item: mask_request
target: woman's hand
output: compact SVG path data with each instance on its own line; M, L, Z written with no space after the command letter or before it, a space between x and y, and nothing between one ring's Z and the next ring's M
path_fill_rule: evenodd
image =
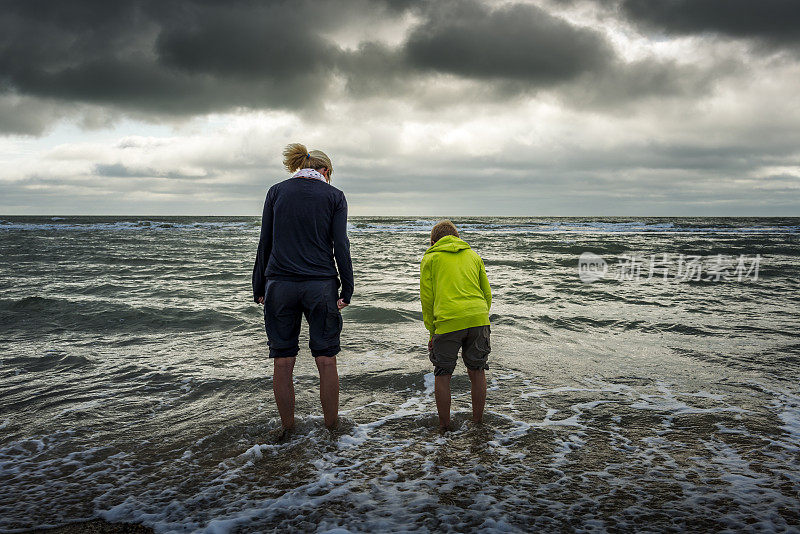
M337 306L339 310L341 310L345 307L349 305L349 303L344 302L341 298L337 300Z

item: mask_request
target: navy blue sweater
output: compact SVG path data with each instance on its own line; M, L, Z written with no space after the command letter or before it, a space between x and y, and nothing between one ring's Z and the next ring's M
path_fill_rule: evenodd
M342 191L320 180L300 177L285 180L272 186L267 194L263 212L260 239L253 272L252 282L255 301L264 296L266 279L313 280L337 278L335 259L341 281L340 298L349 303L354 289L353 273L346 227L347 223L347 202Z

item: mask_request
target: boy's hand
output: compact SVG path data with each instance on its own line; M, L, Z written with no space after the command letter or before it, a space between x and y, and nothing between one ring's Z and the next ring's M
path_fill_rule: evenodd
M259 304L263 304L264 302L264 297L258 297L258 302Z
M432 339L428 341L428 348L429 352L432 352L433 348L433 341Z
M337 306L339 310L341 310L345 307L349 305L349 303L343 301L341 298L337 300Z

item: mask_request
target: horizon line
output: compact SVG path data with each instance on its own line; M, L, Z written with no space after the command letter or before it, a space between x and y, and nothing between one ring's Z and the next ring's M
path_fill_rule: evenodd
M388 215L368 214L370 215L348 215L348 218L370 217L391 218L410 218L414 217L425 218L453 219L466 218L486 218L490 217L501 218L533 218L537 217L558 218L573 218L577 217L588 218L690 218L800 218L800 214L792 215L749 215L745 214L733 215L654 215L632 214L596 215L545 215L541 214L535 215L432 215L428 214ZM70 214L59 213L43 214L4 214L0 213L0 217L261 217L260 214L253 215L233 214L133 214L90 214L86 213L80 214L76 213Z

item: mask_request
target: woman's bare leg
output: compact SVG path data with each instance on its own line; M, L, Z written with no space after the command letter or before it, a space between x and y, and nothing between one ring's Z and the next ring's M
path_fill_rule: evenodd
M288 357L284 358L274 358L273 389L283 428L287 430L293 430L295 425L294 413L295 407L295 394L292 376L296 357Z
M329 429L335 428L338 422L339 392L339 380L335 356L320 356L315 358L320 377L320 395L325 425Z

